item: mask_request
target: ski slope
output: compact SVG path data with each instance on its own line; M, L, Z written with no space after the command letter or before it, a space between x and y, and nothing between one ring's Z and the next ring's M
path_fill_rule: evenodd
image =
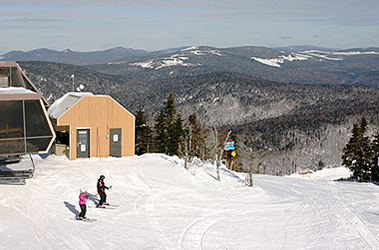
M254 175L254 187L247 187L244 182L244 175L221 168L221 182L217 182L215 167L208 163L201 167L193 165L187 171L183 167L183 162L176 157L170 157L159 154L147 154L137 157L76 160L71 162L63 157L50 156L44 160L34 155L36 166L35 177L26 181L26 185L0 185L0 249L379 249L379 187L369 183L335 182L330 179L348 176L349 172L345 170L327 170L311 175L284 177L261 175ZM121 205L115 209L105 209L93 208L100 198L93 195L87 202L87 216L98 220L92 223L72 220L79 212L78 198L80 189L85 188L89 194L96 194L96 182L101 174L105 175L105 185L114 187L107 192L109 203Z

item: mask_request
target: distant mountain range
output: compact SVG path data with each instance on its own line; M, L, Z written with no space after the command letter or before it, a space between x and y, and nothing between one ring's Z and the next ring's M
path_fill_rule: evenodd
M82 52L70 50L69 48L62 51L58 51L50 49L43 48L27 51L16 50L0 55L0 61L39 61L54 62L70 64L79 66L82 65L103 64L125 59L125 58L147 56L163 55L178 52L190 48L188 45L183 47L171 48L163 50L153 51L120 47L116 47L100 51ZM297 46L279 47L274 49L294 52L308 50L336 51L336 49L323 48L307 45L295 45Z
M13 51L0 56L0 60L25 61L40 61L55 62L87 67L91 69L105 74L120 75L145 81L173 77L189 76L219 72L232 72L259 77L278 82L289 82L336 85L343 84L373 86L379 86L379 48L361 48L345 50L335 50L325 49L309 46L299 46L285 47L278 49L251 46L227 48L219 48L198 46L196 47L183 47L151 52L143 50L126 49L121 47L95 52L75 52L68 49L60 52L46 49L40 49L27 52Z
M191 76L216 72L232 72L259 77L278 82L292 82L316 84L320 85L325 84L333 85L344 84L374 86L379 86L379 48L372 48L337 51L306 50L297 52L290 52L262 47L250 47L240 47L220 49L211 47L193 47L167 54L161 54L127 58L106 64L86 66L99 72L110 74L122 75L139 79L143 81L171 77Z
M120 58L134 57L175 52L180 50L183 48L174 48L160 51L150 52L144 50L119 47L113 48L101 51L83 52L77 52L70 49L66 49L62 51L58 51L44 48L27 51L26 52L18 50L9 52L0 56L0 61L38 61L55 62L75 65L80 66L80 65L101 64L107 63L119 60Z
M170 91L174 93L176 104L185 120L191 113L196 113L200 121L209 127L217 127L237 134L241 145L241 155L247 147L257 150L257 160L266 173L277 174L289 173L303 169L316 169L322 166L337 166L341 164L342 149L346 144L350 136L353 123L364 116L370 121L370 133L374 133L378 127L379 99L379 48L366 48L343 50L323 50L312 48L284 48L276 49L252 46L229 48L219 48L199 46L152 52L119 48L98 52L56 52L45 50L45 58L67 60L66 62L47 62L38 57L28 61L2 56L3 60L16 60L48 100L52 102L64 94L82 85L83 90L99 94L109 94L133 113L140 108L144 109L151 124ZM66 63L70 60L75 61L74 54L78 63Z

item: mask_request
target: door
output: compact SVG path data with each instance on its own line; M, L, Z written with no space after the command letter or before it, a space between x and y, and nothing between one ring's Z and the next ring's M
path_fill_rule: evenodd
M110 156L119 157L121 157L121 136L121 128L116 128L114 129L110 129Z
M90 156L90 150L89 145L90 139L90 130L88 129L78 129L77 132L77 158L89 158Z

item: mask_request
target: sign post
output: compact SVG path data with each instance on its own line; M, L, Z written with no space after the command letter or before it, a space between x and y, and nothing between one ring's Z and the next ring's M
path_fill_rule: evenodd
M227 135L225 140L224 145L227 143L229 136L230 135L232 131L229 131ZM219 156L218 163L220 163L222 158L222 150L223 150L222 148ZM218 174L218 179L220 182L219 170L218 166L217 168ZM216 157L217 159L217 154Z
M234 171L236 171L235 162L236 151L235 153L234 149L231 154L233 157L233 163Z
M226 151L233 151L234 153L234 142L232 141L228 141L224 143L225 146L224 147L226 158L226 165L228 169L230 169L232 168L229 168L228 163L228 152ZM234 163L234 155L233 157L233 165ZM233 153L232 154L233 156Z

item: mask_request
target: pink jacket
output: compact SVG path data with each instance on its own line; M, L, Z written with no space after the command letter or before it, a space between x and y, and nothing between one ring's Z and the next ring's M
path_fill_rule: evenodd
M84 193L80 193L79 198L79 204L82 205L86 204L86 200L87 198L85 194Z

